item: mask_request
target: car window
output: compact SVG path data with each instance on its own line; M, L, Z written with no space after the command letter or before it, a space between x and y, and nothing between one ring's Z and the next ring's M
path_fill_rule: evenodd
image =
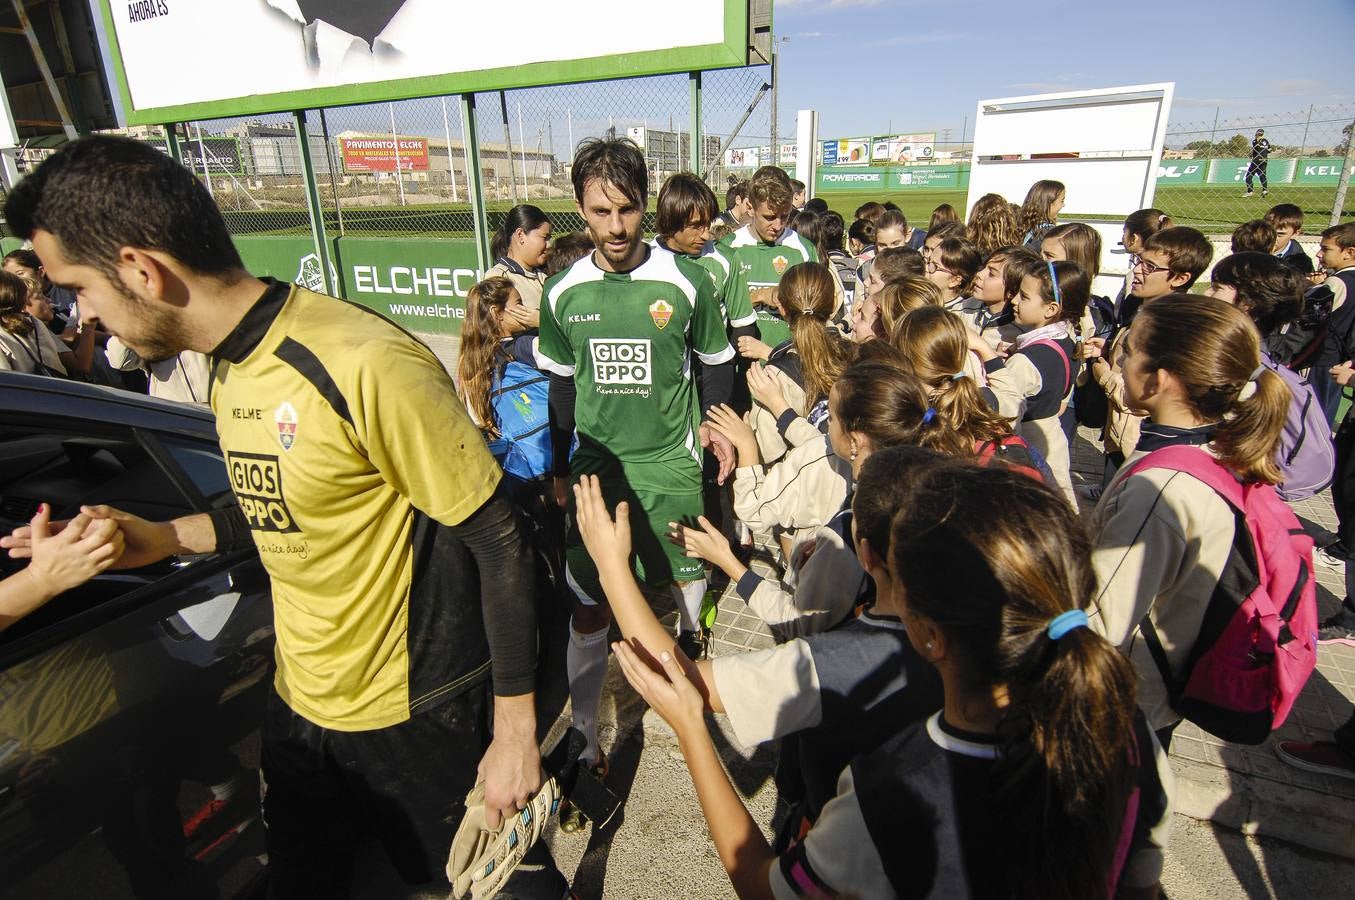
M50 504L54 522L78 515L81 506L108 505L155 522L195 513L202 502L175 482L186 475L169 472L130 428L104 422L85 422L53 418L28 422L0 419L0 533L6 534L33 518L42 502ZM166 576L184 564L173 558L133 571L109 571L68 592L0 634L0 642L6 643L79 612L115 599ZM186 442L174 460L189 460L198 477L189 476L207 498L221 490L226 478L223 466L213 482L209 459ZM27 564L0 553L0 576L11 574Z
M221 451L216 443L160 433L156 435L160 443L187 475L203 496L214 507L235 502Z

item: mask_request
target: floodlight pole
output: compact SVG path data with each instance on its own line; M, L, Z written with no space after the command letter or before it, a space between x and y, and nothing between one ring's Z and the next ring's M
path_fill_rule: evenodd
M316 181L313 161L311 157L305 110L298 110L293 112L296 134L299 145L302 173L308 209L310 217L313 242L315 254L319 262L324 292L331 296L338 296L337 286L333 283L326 232L318 187Z
M702 121L702 75L700 71L689 72L689 144L688 165L691 172L701 174L704 163L701 147L703 140L701 127Z
M477 274L482 275L491 265L487 233L487 218L483 194L482 171L480 157L474 93L463 93L461 97L461 112L463 127L463 139L467 162L467 196L471 206L473 222L473 237L476 250Z

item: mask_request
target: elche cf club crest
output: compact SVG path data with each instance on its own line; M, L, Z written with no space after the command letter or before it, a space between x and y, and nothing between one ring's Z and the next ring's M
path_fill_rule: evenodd
M673 313L673 309L672 305L662 299L658 299L649 306L649 313L655 325L659 330L663 330L669 322Z
M275 412L275 418L278 434L279 443L284 451L290 451L295 442L298 422L298 418L295 408L288 402L283 402Z
M772 265L778 276L783 275L788 266L788 261L786 257L782 255L778 255L772 260Z

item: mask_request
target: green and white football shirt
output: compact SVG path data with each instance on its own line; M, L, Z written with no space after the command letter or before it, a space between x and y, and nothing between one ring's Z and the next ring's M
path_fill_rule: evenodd
M731 328L752 325L757 321L746 292L734 298L734 307L726 306L726 288L732 269L731 263L725 252L714 242L707 242L701 254L697 257L686 257L706 271L714 288L716 298L727 326ZM656 249L682 256L669 248L657 237L650 242Z
M771 245L761 241L749 224L737 231L723 237L717 246L731 262L730 276L726 284L725 305L732 310L738 301L751 306L749 298L752 292L761 288L777 286L788 268L800 263L819 261L814 246L788 227ZM755 312L761 340L773 348L790 338L790 328L773 310L760 305Z
M691 259L650 248L646 261L628 273L612 273L599 269L591 253L548 281L543 292L538 357L542 369L574 379L576 390L575 422L580 444L571 461L574 475L615 473L619 462L631 487L643 490L691 489L700 480L699 403L691 372L691 353L708 365L724 364L734 357L708 274Z

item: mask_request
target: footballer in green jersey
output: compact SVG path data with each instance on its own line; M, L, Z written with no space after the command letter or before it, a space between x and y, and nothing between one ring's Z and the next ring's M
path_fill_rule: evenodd
M709 276L693 260L645 244L641 225L649 194L645 157L630 140L586 140L576 153L571 173L578 210L597 249L548 281L543 292L538 358L551 375L550 402L554 442L557 502L568 501L560 476L598 475L608 507L627 502L633 561L645 582L671 585L679 616L679 645L693 652L706 580L703 565L666 539L669 523L695 520L702 512L701 447L709 444L727 473L733 462L732 446L700 420L700 407L728 401L735 357ZM612 618L594 567L575 526L566 544L566 576L574 597L566 658L573 722L588 742L580 757L589 765L600 765L601 751L597 744L597 713L607 666L607 629ZM701 360L701 397L693 380L693 360ZM579 447L566 462L566 449L576 431Z
M812 244L784 225L784 217L764 221L765 205L756 205L753 222L724 237L717 245L731 262L731 273L726 285L725 303L730 306L739 301L749 302L754 295L761 291L761 297L766 297L765 288L774 288L789 268L800 263L818 261L817 251ZM769 304L769 298L755 308L760 339L773 349L790 338L790 328Z

